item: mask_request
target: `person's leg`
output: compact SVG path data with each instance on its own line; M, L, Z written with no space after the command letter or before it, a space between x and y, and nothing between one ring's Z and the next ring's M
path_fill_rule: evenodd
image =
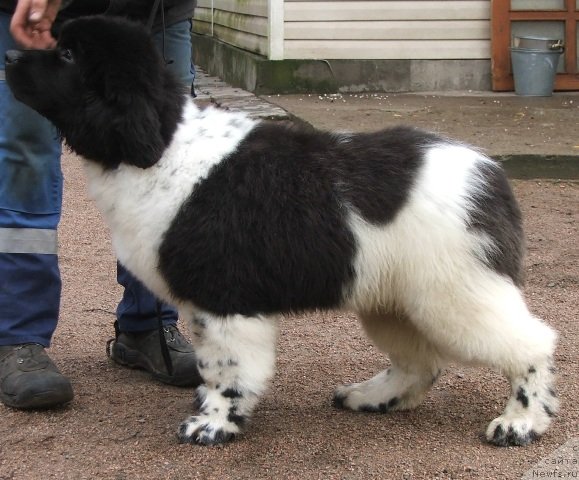
M58 320L61 288L57 251L57 227L59 222L62 198L62 175L60 169L61 146L56 130L49 122L27 107L14 99L4 79L4 51L15 46L9 32L10 16L0 14L0 114L0 398L5 404L18 408L46 407L70 401L73 395L70 382L60 374L43 349L49 345Z
M159 328L159 311L161 314L162 325L166 327L177 324L177 312L175 308L163 302L159 302L153 294L138 280L119 263L117 263L117 280L120 285L124 287L123 296L117 307L116 313L117 315L118 327L121 332L143 332L153 330Z
M175 75L180 79L187 91L190 87L193 94L193 84L195 77L195 68L192 59L191 28L191 20L185 20L169 26L165 28L165 32L159 32L154 35L154 39L157 46L163 54L168 66Z
M197 361L193 348L177 328L177 312L172 306L158 301L150 291L118 262L117 267L117 280L124 288L123 296L117 308L116 339L108 343L108 351L111 358L118 363L133 368L140 368L148 371L157 379L165 383L181 386L196 386L200 381L197 365ZM155 37L158 46L169 62L169 66L179 77L185 85L191 85L193 80L193 71L191 63L191 45L190 22L184 21L166 28L165 33L159 33Z

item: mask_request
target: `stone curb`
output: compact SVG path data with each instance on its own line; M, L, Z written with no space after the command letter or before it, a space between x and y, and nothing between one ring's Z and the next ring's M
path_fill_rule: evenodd
M567 155L547 155L525 154L514 154L510 155L497 155L492 157L500 161L509 177L515 179L540 179L579 180L579 156Z

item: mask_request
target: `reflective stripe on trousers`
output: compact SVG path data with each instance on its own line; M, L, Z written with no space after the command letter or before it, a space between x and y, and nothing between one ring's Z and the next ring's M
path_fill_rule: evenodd
M19 228L0 228L0 252L18 254L26 253L49 254L56 255L58 246L57 237L57 231L49 229Z

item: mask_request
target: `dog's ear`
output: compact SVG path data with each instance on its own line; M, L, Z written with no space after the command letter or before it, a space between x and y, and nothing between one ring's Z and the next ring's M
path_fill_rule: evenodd
M147 168L153 165L160 159L167 144L162 134L163 129L161 115L155 104L124 91L115 102L95 95L90 99L68 119L61 130L67 143L75 152L108 168L115 168L120 164L127 164L142 168Z
M116 120L112 126L115 130L113 136L117 139L116 144L119 150L117 158L123 163L142 168L147 168L153 165L160 159L166 146L162 133L161 114L157 109L155 104L146 99L133 97L133 101L124 107L120 106L112 107L116 112L112 115Z
M150 167L158 161L167 145L162 136L163 127L162 122L164 106L162 73L165 68L150 51L142 52L140 63L150 67L148 72L143 72L136 68L127 69L125 65L120 65L115 69L100 73L100 83L93 86L94 90L98 91L99 101L106 110L110 125L102 127L112 129L109 133L109 145L119 151L113 152L113 158L117 158L122 163L128 164L143 168ZM147 53L150 57L149 61L145 63Z
M154 50L141 51L140 63L147 68L136 69L117 68L115 72L108 71L100 76L101 83L93 88L99 91L99 100L107 111L109 125L102 127L111 129L108 145L111 145L119 151L113 153L112 158L116 158L122 163L133 165L142 168L147 168L153 165L159 160L170 140L180 117L182 99L179 93L179 87ZM102 122L107 122L106 117Z

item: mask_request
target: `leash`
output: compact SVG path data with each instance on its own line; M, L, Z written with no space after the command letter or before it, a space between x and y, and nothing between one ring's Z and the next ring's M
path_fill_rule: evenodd
M162 313L161 302L158 300L156 300L156 309L158 322L159 334L160 346L163 357L167 371L169 376L173 376L173 365L169 350L167 345L167 341L165 337L165 332L162 320Z
M152 8L150 12L148 20L146 25L149 32L151 32L159 7L161 8L162 37L162 55L166 65L173 64L174 60L166 58L165 53L165 23L164 4L163 0L155 0Z
M157 299L156 302L156 311L158 323L160 346L169 377L173 375L173 366L166 340L162 318L162 303ZM165 56L165 24L164 5L163 0L155 0L151 9L147 23L147 29L151 32L157 12L161 7L162 37L162 55L166 65L173 63L173 60L167 60Z
M153 4L153 6L150 12L148 20L146 25L147 25L148 30L151 31L153 26L155 17L157 12L160 5L162 5L162 0L155 0ZM164 11L164 6L163 9Z

